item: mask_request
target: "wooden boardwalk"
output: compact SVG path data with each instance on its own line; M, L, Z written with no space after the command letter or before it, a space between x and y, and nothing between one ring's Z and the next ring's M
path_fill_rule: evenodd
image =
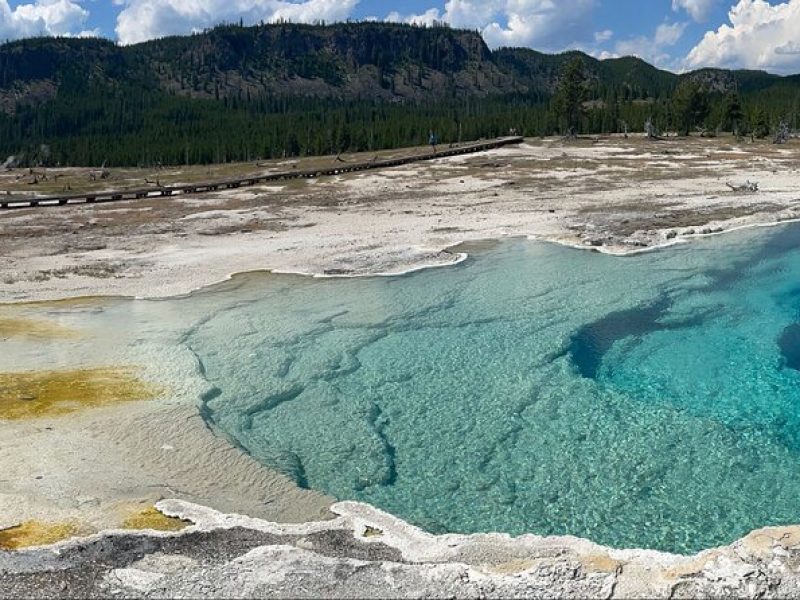
M473 143L426 154L350 164L346 163L334 167L310 170L273 173L243 178L202 183L115 191L106 191L69 195L24 198L6 197L0 198L0 209L41 208L135 200L139 199L172 197L179 195L191 195L252 186L269 182L299 179L310 179L362 171L389 168L419 162L486 151L524 142L522 137L506 137L487 141Z

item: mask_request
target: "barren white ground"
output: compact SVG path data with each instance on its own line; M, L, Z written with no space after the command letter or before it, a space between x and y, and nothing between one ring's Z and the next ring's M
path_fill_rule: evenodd
M460 242L509 236L525 236L622 254L731 228L800 218L800 141L781 147L765 143L747 144L725 139L650 142L634 139L599 139L568 144L556 140L530 141L518 147L387 170L204 195L63 208L0 212L0 302L88 295L155 297L182 294L221 280L237 271L270 270L318 275L394 274L421 267L452 264L459 257L446 249ZM760 193L734 194L725 183L739 184L749 180L760 183Z

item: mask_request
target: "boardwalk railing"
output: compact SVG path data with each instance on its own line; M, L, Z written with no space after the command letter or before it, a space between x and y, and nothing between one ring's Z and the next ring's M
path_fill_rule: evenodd
M113 191L88 192L80 194L42 197L17 198L13 197L0 197L0 209L40 208L154 198L170 197L178 195L192 195L222 190L253 186L264 183L297 179L310 179L368 170L383 169L412 163L481 152L523 142L523 137L507 137L483 142L479 142L425 154L350 164L346 163L333 167L308 170L273 173L242 178L202 183Z

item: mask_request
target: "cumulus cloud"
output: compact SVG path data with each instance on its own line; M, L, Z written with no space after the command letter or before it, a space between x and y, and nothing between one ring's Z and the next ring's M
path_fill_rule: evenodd
M684 23L665 24L658 25L654 37L654 41L657 46L671 46L676 44L681 38L688 24Z
M38 0L33 3L19 5L12 10L7 0L0 0L0 40L8 40L34 36L49 35L69 36L76 35L88 35L94 33L81 30L90 14L79 3L71 0Z
M299 1L277 0L124 0L116 2L123 7L117 18L116 33L121 44L130 44L168 35L180 34L214 26L224 21L251 24L282 19L298 22L333 21L342 20L349 18L360 0L307 0Z
M672 0L672 7L673 11L685 10L695 21L702 22L706 20L712 8L719 0Z
M593 51L586 52L590 55L600 60L604 60L620 58L620 56L618 53L606 50L597 50Z
M387 16L385 21L396 23L405 23L417 25L425 25L429 26L437 22L443 21L442 17L438 9L430 9L421 14L402 15L398 12L394 11Z
M482 28L500 13L506 3L502 0L448 0L445 4L443 12L436 8L432 8L422 13L416 14L402 14L397 11L390 12L385 20L391 22L402 22L414 24L424 24L429 25L435 22L445 22L454 27L461 28Z
M763 69L781 73L800 72L800 44L798 40L800 29L800 0L791 0L773 5L763 0L740 0L731 9L728 16L730 24L724 24L715 31L708 31L698 45L691 50L686 60L687 67L694 68L709 66L736 68Z
M590 16L591 10L596 4L596 0L447 0L443 11L433 8L421 14L403 15L397 12L390 13L386 20L422 24L429 24L435 21L446 22L454 27L473 28L481 30L485 40L491 47L508 46L536 46L543 49L560 50L573 46L577 43L594 39Z
M595 4L595 0L505 0L502 13L505 18L505 25L496 20L484 28L483 34L489 46L536 46L543 49L562 49L589 38L592 36L590 13Z
M596 43L603 43L609 41L614 35L612 30L608 29L594 33L594 39Z
M663 23L658 26L652 36L639 36L617 42L615 46L615 54L623 56L636 56L661 68L674 69L676 61L669 52L669 47L674 46L681 39L688 23Z
M778 54L788 54L786 55L800 54L800 42L788 42L783 45L776 48L775 52Z
M507 3L500 0L449 0L445 5L444 19L454 27L473 28L482 28L495 17L498 13L503 11Z

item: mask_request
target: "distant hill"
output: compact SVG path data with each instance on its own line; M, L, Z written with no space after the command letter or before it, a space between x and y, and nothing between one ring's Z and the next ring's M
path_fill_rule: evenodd
M385 23L351 23L326 26L275 24L251 27L221 26L201 34L165 38L125 47L101 39L40 38L17 41L0 46L0 91L5 111L13 110L15 102L38 101L56 95L61 84L73 77L116 85L132 84L159 89L192 98L220 98L244 95L310 96L343 99L374 99L409 102L446 98L461 94L476 96L522 93L546 96L553 92L564 63L577 55L583 58L591 75L605 87L630 90L635 95L659 96L672 90L685 76L713 80L719 92L739 85L742 91L761 90L785 82L800 86L800 76L785 78L758 71L729 71L708 69L681 76L662 71L633 56L599 61L579 51L550 56L527 48L505 48L492 52L477 32L440 28L427 28Z
M744 95L776 95L791 103L800 89L800 76L783 77L755 71L704 70L682 75L662 71L634 57L598 60L576 51L552 56L519 47L491 51L478 33L441 27L427 28L385 23L345 23L326 26L273 24L252 27L222 26L191 36L165 38L125 47L100 39L36 38L0 45L0 153L26 152L32 157L35 145L48 144L59 161L72 163L133 162L132 144L140 144L136 161L197 162L289 153L360 149L420 141L434 125L452 137L457 128L463 134L488 135L513 125L544 132L549 126L542 110L556 89L563 66L577 55L582 58L596 108L638 101L657 102L669 97L683 80L692 78L711 93L722 94L735 90ZM637 124L641 110L626 116ZM317 112L316 120L295 113ZM249 134L237 132L237 127L254 128ZM221 138L220 126L235 145ZM521 106L534 111L520 116ZM280 115L283 125L270 118ZM270 143L257 143L267 135ZM516 120L502 116L516 113Z

